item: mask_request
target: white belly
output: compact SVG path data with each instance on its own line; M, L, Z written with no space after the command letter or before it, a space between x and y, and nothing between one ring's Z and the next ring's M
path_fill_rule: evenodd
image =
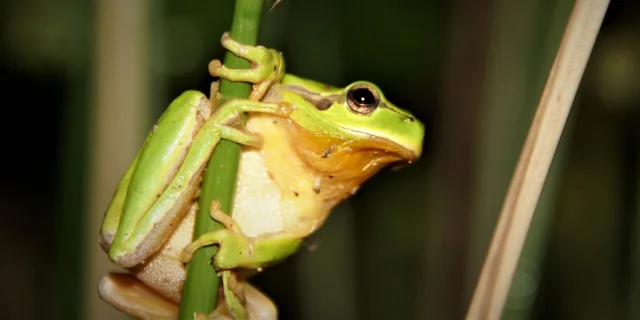
M254 237L266 234L282 232L283 228L283 220L280 207L281 203L281 192L277 185L269 176L260 150L248 147L244 147L240 157L239 169L235 194L233 211L233 217L237 222L244 234L250 237Z

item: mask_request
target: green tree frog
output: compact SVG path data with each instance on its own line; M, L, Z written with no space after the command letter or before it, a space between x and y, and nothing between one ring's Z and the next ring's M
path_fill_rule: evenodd
M277 319L277 311L270 299L245 281L244 270L258 270L284 259L296 252L305 238L321 226L333 208L354 193L362 183L388 164L413 162L421 155L424 130L423 124L411 114L388 101L377 86L369 82L357 81L343 88L337 88L284 73L284 58L278 51L259 46L247 46L234 41L225 32L221 44L233 53L252 62L252 68L244 70L228 69L216 59L209 64L211 76L254 84L249 99L226 99L217 92L217 83L213 82L210 98L199 92L187 91L173 101L154 127L138 154L121 179L105 215L100 233L100 244L114 263L129 270L131 274L109 274L99 281L99 295L120 310L141 319L175 319L185 276L185 265L196 249L214 244L220 248L211 262L223 279L222 297L214 313L203 318L216 319ZM193 241L192 236L200 182L206 164L220 139L226 139L243 145L231 217L222 213L217 202L211 204L211 216L227 228L206 234ZM239 120L243 113L247 114L246 129Z

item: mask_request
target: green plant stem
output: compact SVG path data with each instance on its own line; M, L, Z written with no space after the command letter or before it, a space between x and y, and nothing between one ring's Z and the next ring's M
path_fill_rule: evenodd
M225 140L221 140L207 165L201 187L200 197L198 202L199 208L196 218L194 234L194 239L205 233L223 228L222 225L212 220L209 214L209 206L214 199L220 201L221 207L224 212L230 215L231 211L241 145ZM187 269L187 277L184 285L179 317L180 320L192 320L194 313L210 313L217 303L217 298L220 280L210 262L216 251L216 247L210 246L198 250L188 264ZM237 0L231 28L231 37L235 40L248 45L256 45L259 31L260 20L265 0ZM220 85L220 93L227 97L248 97L251 90L251 85L246 83L235 83L221 78ZM250 62L227 52L224 58L224 64L231 68L250 68Z

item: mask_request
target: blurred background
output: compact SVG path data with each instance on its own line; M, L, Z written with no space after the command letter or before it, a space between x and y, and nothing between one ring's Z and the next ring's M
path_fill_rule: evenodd
M340 206L297 256L254 277L253 282L277 302L282 319L462 319L466 311L508 184L574 1L565 0L434 0L430 1L336 0L285 0L263 17L260 44L282 50L288 62L288 72L340 86L361 78L377 83L391 101L414 112L427 126L424 157L417 163L396 172L385 171L361 188L357 195ZM102 215L118 181L156 119L173 98L189 88L207 92L211 81L206 68L210 59L223 57L218 38L229 29L234 2L206 0L174 1L3 0L0 4L0 76L7 122L0 129L4 138L0 181L0 247L4 257L0 266L5 286L0 292L0 313L3 319L128 319L97 298L96 283L101 276L114 268L98 245L97 238ZM537 209L503 317L507 319L640 319L640 131L640 31L640 2L615 0L611 3Z

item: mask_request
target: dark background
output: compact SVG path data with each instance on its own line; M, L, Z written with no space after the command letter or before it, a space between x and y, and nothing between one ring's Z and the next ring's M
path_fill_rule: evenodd
M285 0L263 17L260 44L282 50L291 73L340 86L361 78L377 83L392 102L415 113L428 127L421 161L397 172L382 172L335 212L297 256L260 274L253 281L277 302L282 319L463 319L504 195L573 3L567 0L481 1ZM223 56L218 39L230 26L233 1L169 1L5 0L0 3L0 74L5 124L1 126L3 167L0 178L0 249L4 256L0 268L5 288L0 293L0 313L4 319L113 319L121 315L97 298L96 282L106 271L114 269L96 243L100 220L118 179L154 121L174 97L189 88L207 92L211 79L206 69L209 60ZM612 1L538 206L503 319L640 319L640 299L639 142L640 25L638 1Z

